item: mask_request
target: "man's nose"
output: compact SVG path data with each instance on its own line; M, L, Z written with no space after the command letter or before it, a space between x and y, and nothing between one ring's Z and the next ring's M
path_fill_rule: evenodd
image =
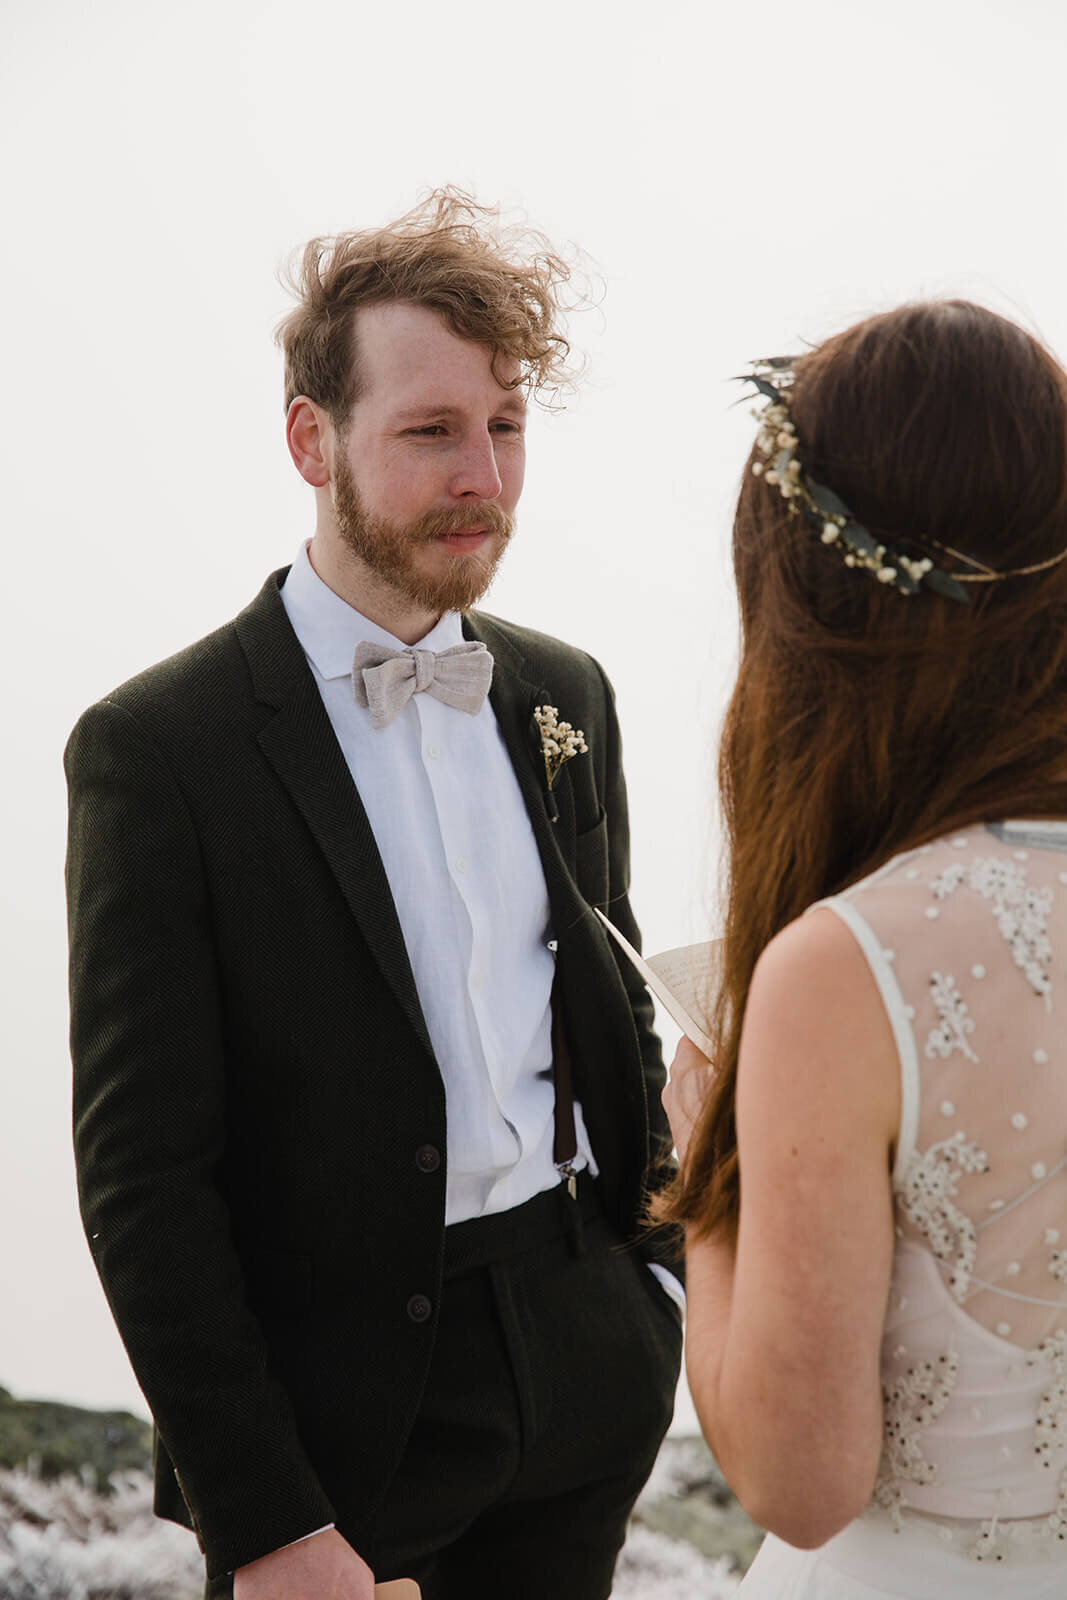
M495 456L495 443L491 435L486 433L471 438L465 444L450 485L451 494L457 498L465 496L491 500L500 495L502 482Z

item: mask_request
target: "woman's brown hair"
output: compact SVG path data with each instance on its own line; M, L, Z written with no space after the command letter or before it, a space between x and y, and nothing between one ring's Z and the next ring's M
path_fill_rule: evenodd
M739 1041L749 987L759 955L776 934L820 898L840 892L902 850L969 824L1008 817L1067 816L1067 561L1035 575L968 585L969 606L925 589L907 596L853 567L752 468L755 451L744 477L734 523L734 561L741 621L741 660L720 743L719 782L726 848L726 911L721 984L712 1025L716 1074L680 1175L654 1207L659 1220L695 1224L699 1232L736 1228L741 1196L734 1104ZM1002 317L971 303L950 301L906 306L860 323L799 358L789 402L805 473L835 492L874 536L892 548L963 573L974 570L943 553L946 546L999 571L1039 563L1067 548L1067 374L1034 338Z

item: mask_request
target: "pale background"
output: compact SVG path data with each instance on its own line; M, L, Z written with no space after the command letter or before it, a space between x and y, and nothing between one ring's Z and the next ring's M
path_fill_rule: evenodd
M906 297L964 292L1008 311L1067 352L1064 91L1067 15L1061 0L764 0L509 4L255 3L251 0L7 0L0 14L0 147L4 152L3 346L4 724L0 1162L0 1381L18 1394L145 1410L90 1265L76 1213L69 1135L61 749L80 710L124 678L229 618L311 530L311 501L283 449L280 368L270 331L287 304L275 274L289 251L312 234L389 220L436 183L458 182L583 248L607 289L572 330L590 365L581 399L562 417L534 422L519 537L487 606L593 650L615 680L626 744L634 833L633 896L651 951L710 934L715 843L711 754L737 644L727 554L730 508L752 423L727 379L751 357L788 350Z

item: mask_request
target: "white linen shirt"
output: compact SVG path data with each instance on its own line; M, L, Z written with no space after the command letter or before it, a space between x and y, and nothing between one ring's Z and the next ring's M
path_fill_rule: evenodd
M512 1208L560 1182L553 1160L554 1124L550 996L554 973L549 906L540 858L514 770L488 699L474 717L443 704L428 693L415 694L386 729L373 729L369 709L356 703L350 681L354 649L361 640L399 650L410 648L340 599L315 573L304 544L281 589L282 602L306 657L374 834L391 889L427 1028L445 1088L447 1142L446 1225ZM416 646L439 652L464 641L459 613L447 613ZM577 1168L597 1169L580 1106L576 1103Z

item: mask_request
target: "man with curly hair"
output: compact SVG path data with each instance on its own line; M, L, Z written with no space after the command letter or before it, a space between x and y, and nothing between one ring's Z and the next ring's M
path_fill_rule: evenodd
M632 940L625 797L611 690L598 664L577 649L474 610L507 544L523 481L526 403L565 386L568 345L558 327L564 264L542 239L515 231L456 191L442 191L389 227L312 241L304 253L296 307L283 323L289 453L316 500L315 534L232 623L124 685L82 715L66 751L72 815L68 859L76 1148L82 1211L97 1268L156 1424L156 1511L194 1528L207 1560L207 1595L249 1600L370 1600L375 1582L413 1576L426 1597L607 1597L627 1519L669 1421L680 1355L680 1291L639 1220L668 1139L659 1097L664 1075L646 991L615 955L591 908L603 905ZM559 750L546 749L556 721L572 724Z

